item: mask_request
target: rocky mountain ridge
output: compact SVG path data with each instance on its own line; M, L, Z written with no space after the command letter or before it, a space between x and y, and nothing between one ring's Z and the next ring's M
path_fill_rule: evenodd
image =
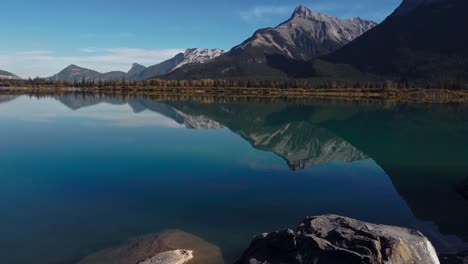
M315 12L304 6L299 6L294 11L290 19L274 28L269 28L258 30L252 37L233 49L234 52L251 48L260 48L271 53L275 53L297 60L309 60L321 55L327 54L350 42L377 25L375 22L363 20L359 18L343 19Z
M257 30L252 36L225 54L203 65L189 65L176 70L165 77L169 79L192 79L215 78L248 77L256 77L273 78L284 77L289 74L297 77L302 69L288 67L288 60L305 61L335 51L377 25L376 23L358 18L348 19L341 19L315 12L304 6L299 6L294 11L289 19L276 27Z
M134 63L128 72L116 71L103 73L90 69L85 68L72 64L53 76L48 78L49 79L59 81L76 81L87 80L116 81L124 79L127 80L142 80L170 73L174 70L188 64L203 64L223 54L225 52L220 49L202 49L196 48L194 49L188 49L183 53L179 53L172 58L152 66L146 67L137 63Z

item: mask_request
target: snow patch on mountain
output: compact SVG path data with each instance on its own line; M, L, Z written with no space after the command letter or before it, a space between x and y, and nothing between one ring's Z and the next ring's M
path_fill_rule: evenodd
M225 53L225 51L220 49L202 49L196 48L194 49L187 49L184 54L184 60L176 65L173 70L177 69L187 64L195 63L202 64L207 62L215 58L220 56Z

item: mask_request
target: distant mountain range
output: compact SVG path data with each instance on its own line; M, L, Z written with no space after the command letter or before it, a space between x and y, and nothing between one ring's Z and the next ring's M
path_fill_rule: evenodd
M21 79L20 77L12 73L6 71L0 70L0 79Z
M289 19L276 27L258 30L249 38L226 53L218 49L189 49L164 62L148 67L136 64L127 72L113 72L103 73L71 65L50 79L71 81L84 79L105 80L142 80L154 78L173 79L230 79L234 78L259 79L310 78L332 80L376 80L389 79L402 81L411 80L430 82L438 81L458 83L468 80L468 35L463 33L461 29L468 28L468 20L465 16L468 12L468 0L404 0L399 7L380 24L358 18L342 19L318 13L303 6L297 7ZM16 78L11 74L3 74L4 78Z
M359 18L341 19L315 12L303 6L298 6L288 20L274 28L267 28L256 31L254 35L226 53L218 49L189 49L168 60L146 68L136 63L128 73L120 72L101 73L71 65L50 79L71 81L84 79L117 80L123 79L130 80L143 80L162 76L169 79L231 78L236 77L271 77L276 78L291 75L297 77L303 77L304 73L308 74L308 69L300 69L302 65L297 65L298 61L305 63L312 59L332 52L342 47L376 26L375 22L363 20Z
M256 31L254 35L227 53L203 65L189 65L173 72L166 77L170 79L189 79L243 77L282 77L288 73L299 78L302 71L288 68L288 61L306 61L337 50L377 25L376 23L358 18L348 19L342 19L314 12L304 6L300 6L294 10L290 19L274 28L267 28Z
M102 73L93 70L80 67L76 65L70 65L57 74L48 78L52 80L69 81L94 80L110 81L126 79L127 80L142 80L167 74L178 68L188 64L202 64L221 55L225 52L219 49L200 49L187 49L184 53L180 53L170 59L155 65L148 67L135 63L128 72L117 71Z

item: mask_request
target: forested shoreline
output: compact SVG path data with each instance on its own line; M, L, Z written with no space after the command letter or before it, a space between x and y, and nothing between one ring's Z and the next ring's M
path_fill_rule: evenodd
M103 80L86 79L76 80L72 82L66 81L58 81L40 78L20 80L0 80L0 87L14 87L49 88L53 87L62 88L92 88L115 89L160 88L255 88L288 89L348 89L352 88L357 89L431 89L454 90L468 90L468 82L453 80L430 81L419 80L406 80L408 79L394 80L379 79L373 80L338 80L316 79L288 79L278 80L256 79L212 79L190 80L173 80L153 79L140 81L132 80L107 81Z

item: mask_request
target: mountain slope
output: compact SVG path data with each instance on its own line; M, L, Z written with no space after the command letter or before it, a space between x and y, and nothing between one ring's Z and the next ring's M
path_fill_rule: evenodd
M6 71L0 70L0 79L21 79L20 77L12 73Z
M402 79L451 80L468 79L467 73L468 67L468 35L459 30L468 27L468 20L465 16L468 11L468 1L464 0L405 0L398 9L381 24L348 45L333 53L322 57L321 61L334 64L334 68L328 64L331 69L328 73L332 78L337 76L332 73L344 65L350 65L362 72ZM317 72L322 70L315 60L314 67Z
M179 53L174 57L168 60L162 62L158 64L151 66L147 68L136 76L134 78L138 80L142 80L166 74L170 72L180 63L184 60L184 55L183 53Z
M290 19L274 28L259 29L253 36L234 48L226 54L204 65L191 65L175 71L167 76L170 79L184 79L236 77L257 76L274 77L283 76L289 60L294 61L306 61L321 55L327 54L345 45L376 25L376 23L369 21L365 21L359 18L347 19L342 20L335 17L325 15L314 12L303 6L299 6L294 11Z
M143 71L147 69L148 68L144 66L137 63L134 63L131 68L127 73L125 77L126 77L126 79L132 80L136 78L137 78L137 76L141 74Z

